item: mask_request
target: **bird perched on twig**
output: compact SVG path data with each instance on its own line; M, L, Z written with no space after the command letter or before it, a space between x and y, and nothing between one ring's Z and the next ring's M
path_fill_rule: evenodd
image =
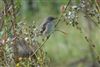
M50 34L51 34L54 29L55 23L54 24L54 19L57 19L55 18L50 16L46 18L44 22L40 25L40 34L41 34L46 37L48 38Z

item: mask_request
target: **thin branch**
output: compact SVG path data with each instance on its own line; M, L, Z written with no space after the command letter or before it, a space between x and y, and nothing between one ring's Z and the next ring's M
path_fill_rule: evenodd
M45 42L46 43L50 36L38 47L40 48L37 48L34 52L30 57L31 57L36 54L37 51L43 46L44 46Z
M15 32L16 24L16 18L14 5L14 1L12 0L11 0L12 10L12 19L13 31L14 35L16 35L16 30Z
M3 10L0 14L0 30L1 32L4 25L4 19L3 21L4 17Z
M56 28L57 26L58 25L60 21L63 16L62 14L57 21L57 22L55 26ZM72 0L69 0L64 11L66 11L71 1Z
M62 33L65 35L67 35L67 33L61 30L54 30Z
M36 49L30 57L31 57L36 54L37 51L43 46L44 46L44 45L50 37L51 35L54 31L47 37L47 39L42 43L44 44L41 44L39 48ZM60 21L63 16L62 14L58 19L56 24L55 27L56 28ZM66 12L66 10L69 5L71 1L72 0L69 0L66 6L65 10Z

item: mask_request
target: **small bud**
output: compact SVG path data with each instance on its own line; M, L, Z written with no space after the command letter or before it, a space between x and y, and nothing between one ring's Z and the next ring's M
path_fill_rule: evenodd
M65 13L65 11L66 5L61 5L60 10L61 13Z

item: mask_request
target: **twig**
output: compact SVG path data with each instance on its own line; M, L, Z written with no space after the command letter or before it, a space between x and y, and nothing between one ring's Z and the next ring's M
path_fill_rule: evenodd
M42 43L44 44L41 44L39 48L36 49L30 57L31 57L36 54L36 53L47 41L50 37L51 35L54 31L47 37L47 39ZM63 16L62 14L58 19L56 24L55 27L56 28L60 21ZM69 0L66 6L65 10L66 10L71 1L72 0Z
M91 5L90 3L89 2L89 0L83 0L85 1L84 6L85 4L85 8L81 11L86 15L85 17L88 21L87 20L88 25L87 25L89 29L90 27L89 32L87 32L88 35L87 36L83 35L85 39L88 43L88 47L89 47L92 59L93 64L92 67L97 67L97 63L95 62L97 62L96 57L95 53L96 55L95 51L94 47L95 49L95 44L94 44L92 39L91 36L92 38L91 34L93 30L92 29L90 23L92 22L96 25L98 24L94 23L96 22L92 20L87 14L87 9L91 7L87 7ZM81 33L86 34L84 32ZM89 3L89 5L87 5L88 3ZM80 28L82 29L81 26ZM85 11L85 12L84 13L84 11Z
M15 13L14 2L15 1L11 0L12 10L12 19L13 31L14 35L16 35L16 30L15 32L16 24L16 20L15 22L16 18Z
M34 52L30 57L31 57L36 54L37 51L46 43L50 36L38 47L40 48L37 48Z
M97 9L97 10L100 14L100 8L98 4L97 0L95 0L95 5ZM100 0L98 0L98 1L99 1Z
M0 14L0 30L1 32L4 24L4 19L3 21L4 17L3 10Z
M56 28L57 26L58 25L60 21L63 16L62 14L57 21L57 22L55 26ZM64 11L66 11L71 1L72 0L69 0Z
M67 33L63 31L59 30L54 30L62 33L65 35L67 35Z

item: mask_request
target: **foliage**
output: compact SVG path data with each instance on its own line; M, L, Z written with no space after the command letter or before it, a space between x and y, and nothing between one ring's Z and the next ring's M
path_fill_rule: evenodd
M34 1L36 0L2 0L0 4L0 50L0 66L3 67L48 67L48 66L55 67L61 67L58 65L64 65L70 67L76 67L74 66L81 67L99 67L100 60L99 55L99 51L100 46L97 45L95 38L93 34L95 34L99 28L100 18L100 9L99 11L100 6L99 4L100 2L96 0L61 0L49 0L51 1L40 0ZM49 16L47 15L57 16L57 20L55 22L55 27L54 25L55 30L47 37L43 37L40 33L39 26L40 28L40 23L39 23L43 18ZM58 59L60 59L65 63L60 63L62 62ZM76 42L72 42L74 41L74 38ZM84 54L79 54L82 52ZM47 49L47 53L46 55L46 51ZM55 66L53 65L58 64ZM98 36L97 40L99 38ZM75 59L72 58L75 57ZM58 43L55 42L57 41ZM72 61L74 60L75 62ZM59 12L59 16L58 14ZM66 50L67 48L67 52Z

